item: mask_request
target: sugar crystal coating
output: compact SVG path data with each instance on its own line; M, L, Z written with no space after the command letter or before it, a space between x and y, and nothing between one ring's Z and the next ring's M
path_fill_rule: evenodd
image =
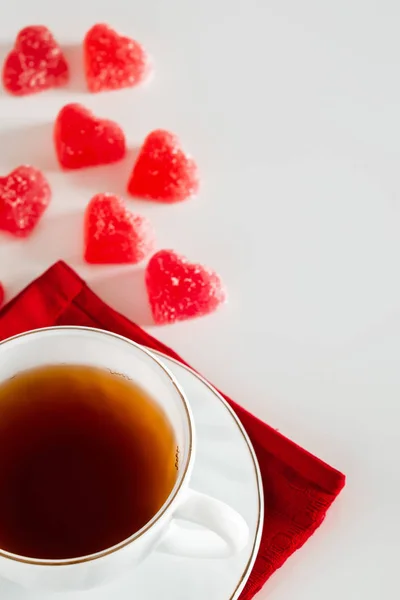
M117 123L104 119L96 118L91 111L79 104L68 104L61 109L56 119L54 129L54 140L56 151L60 165L66 169L74 169L116 162L124 157L126 153L125 135Z
M4 62L2 75L4 87L11 93L15 95L26 95L42 91L49 88L61 86L67 83L69 79L69 71L67 62L60 48L48 28L41 26L30 26L21 30L17 36L13 50L9 53Z
M84 255L86 262L94 264L116 264L129 263L136 264L143 260L147 255L153 251L155 244L155 236L153 228L149 220L141 215L132 214L119 197L111 194L98 194L92 198L87 207L85 215L84 232L85 248Z
M47 207L51 198L51 191L49 185L44 176L39 170L29 166L20 166L4 177L0 177L0 230L6 231L17 237L26 237L33 231Z
M147 54L141 45L134 40L121 35L105 24L95 24L87 33L84 40L84 51L85 71L88 88L92 92L97 92L105 90L113 90L136 85L145 79L150 69Z
M199 180L197 166L193 159L186 155L180 146L180 142L177 136L165 130L155 130L148 135L144 142L134 166L128 185L128 190L131 195L166 203L172 203L184 200L196 194L199 186Z
M187 319L208 314L216 310L220 305L226 301L226 293L222 281L218 274L203 265L191 263L184 257L171 250L162 250L154 254L147 265L145 278L148 296L154 320L158 324L164 324Z

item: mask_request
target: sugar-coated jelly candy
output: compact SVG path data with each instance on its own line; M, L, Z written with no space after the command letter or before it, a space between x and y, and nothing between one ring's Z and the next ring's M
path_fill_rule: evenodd
M95 24L87 33L84 40L84 51L85 73L88 87L91 92L97 92L105 90L113 90L136 85L145 79L149 72L149 60L144 49L137 41L119 34L106 24Z
M154 254L147 265L145 277L148 296L154 320L159 324L164 324L208 314L216 310L226 299L226 293L220 277L212 270L199 264L190 263L186 258L171 250L162 250Z
M47 207L51 198L51 192L49 184L42 173L38 170L29 166L20 166L4 177L0 177L0 229L9 233L17 237L26 237L33 231Z
M98 194L92 198L86 209L84 229L84 255L86 262L94 264L108 264L137 263L143 260L147 255L153 251L155 244L155 236L153 228L148 219L140 215L131 213L119 197L111 194Z
M4 87L13 95L26 95L38 92L50 88L62 86L69 81L69 68L65 57L49 29L43 26L30 26L23 29L18 33L14 47L5 59L2 76Z
M197 165L182 149L177 136L165 130L155 130L148 135L144 142L134 166L128 185L128 190L131 195L166 203L172 203L184 200L196 194L199 184Z
M126 153L125 135L119 125L112 121L95 117L92 112L79 104L68 104L62 108L56 119L54 129L54 141L57 155L60 165L66 169L74 169L116 162L124 157Z

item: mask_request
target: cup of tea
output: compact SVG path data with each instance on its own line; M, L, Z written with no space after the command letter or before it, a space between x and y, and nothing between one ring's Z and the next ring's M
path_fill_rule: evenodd
M190 406L180 385L162 362L144 348L125 338L100 330L76 327L55 327L28 332L0 342L0 576L30 589L61 591L86 589L100 585L135 567L153 550L191 557L225 557L240 551L247 542L248 528L242 517L226 504L190 489L190 480L196 453L196 438ZM202 527L185 527L180 520L192 522Z

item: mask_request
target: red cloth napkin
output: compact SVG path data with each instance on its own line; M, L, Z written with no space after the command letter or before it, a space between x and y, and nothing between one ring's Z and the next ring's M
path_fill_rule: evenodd
M242 422L253 444L259 463L263 479L265 503L265 518L260 549L254 567L240 599L249 600L257 593L274 571L280 567L291 554L303 545L324 519L327 510L344 485L345 476L307 452L255 417L224 395ZM0 340L27 330L56 325L74 325L89 326L109 330L164 353L186 364L176 353L108 306L90 290L84 281L64 262L58 262L7 304L0 312Z

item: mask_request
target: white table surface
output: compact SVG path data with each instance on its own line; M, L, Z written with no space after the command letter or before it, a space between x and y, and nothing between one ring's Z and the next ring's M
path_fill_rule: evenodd
M239 0L70 0L66 2L15 0L1 12L0 49L3 58L19 28L31 23L47 23L67 49L76 69L71 88L19 100L0 93L0 167L3 174L25 161L45 170L55 192L52 204L36 235L27 241L16 242L0 237L0 276L11 296L58 258L65 258L106 301L173 347L216 384L275 427L347 474L347 487L317 534L270 580L258 598L273 600L395 599L399 597L398 562L400 547L399 493L400 311L399 261L400 257L400 76L399 5L395 1ZM123 191L130 167L129 161L108 169L62 174L57 167L51 143L51 122L62 104L78 100L102 115L117 119L125 127L131 145L138 145L148 131L161 126L177 132L198 161L204 181L198 199L171 207L131 201L132 209L149 216L157 227L159 247L171 247L220 271L230 291L230 303L212 317L162 328L148 326L141 268L88 268L81 260L81 224L83 207L96 191ZM82 86L78 44L88 26L103 20L141 40L154 57L155 77L148 86L116 93L89 95Z

